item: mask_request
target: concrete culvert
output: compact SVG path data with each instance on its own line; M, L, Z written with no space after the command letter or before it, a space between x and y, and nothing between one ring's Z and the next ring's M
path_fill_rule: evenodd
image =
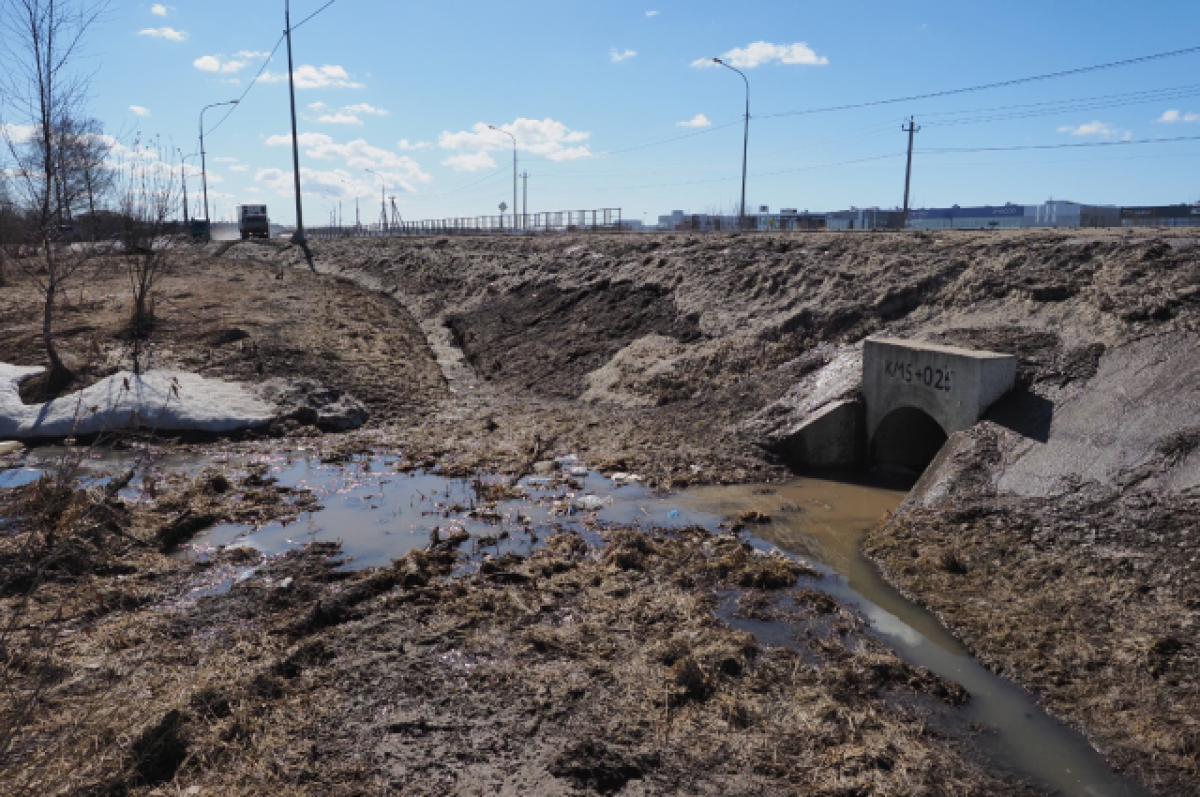
M902 467L919 474L925 470L946 442L949 437L936 420L923 410L910 407L901 407L887 414L880 423L871 442L871 460L873 464Z

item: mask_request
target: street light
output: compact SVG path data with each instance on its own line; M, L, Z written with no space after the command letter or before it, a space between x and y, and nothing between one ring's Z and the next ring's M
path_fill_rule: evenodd
M746 88L746 105L744 131L744 140L742 182L741 205L739 221L739 228L744 228L746 223L746 207L745 203L748 147L748 134L750 115L750 93L748 81L744 73L721 60L720 58L713 58L713 62L737 73L742 77Z
M373 174L381 180L381 233L384 232L387 225L386 200L386 179L378 172L368 167L364 167L365 170Z
M210 108L228 105L235 105L239 103L238 99L229 101L211 104L203 108L200 113L200 123L199 127L200 139L200 153L202 161L202 181L204 200L206 225L210 224L207 191L205 150L204 143L204 125L203 120L204 112Z
M181 149L177 147L176 149L180 156L181 168L181 180L183 195L183 208L185 228L189 223L189 217L187 191L186 185L187 181L186 162L188 158L196 157L199 153L192 153L188 155L183 155Z
M513 207L514 229L517 227L516 220L518 204L517 203L517 143L515 137L511 133L493 125L489 125L490 129L504 134L510 137L513 141Z

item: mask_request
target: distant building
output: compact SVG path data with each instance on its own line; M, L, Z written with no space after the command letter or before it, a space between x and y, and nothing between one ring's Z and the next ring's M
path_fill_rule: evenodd
M826 225L826 216L822 213L810 213L806 210L802 212L795 209L781 209L778 214L759 214L757 218L757 229L761 231L794 230L811 230L824 229Z
M825 213L826 227L831 230L858 230L899 229L903 228L903 212L899 210L884 210L877 208L851 208L850 210Z
M1185 227L1200 226L1200 205L1181 205L1134 207L1122 207L1120 213L1120 226L1129 227L1156 226L1175 227Z
M738 216L734 215L730 216L701 214L687 214L680 210L675 210L669 215L658 217L658 229L662 231L706 231L737 230L739 226ZM747 222L752 228L756 225L755 216L750 215Z
M1120 225L1120 209L1114 206L1095 206L1066 201L1050 201L1040 205L1018 205L1010 203L1000 206L958 207L922 209L910 209L907 226L910 229L1002 229L1048 227L1114 227Z

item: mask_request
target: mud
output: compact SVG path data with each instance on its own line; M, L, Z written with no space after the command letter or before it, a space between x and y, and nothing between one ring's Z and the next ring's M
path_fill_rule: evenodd
M787 474L771 445L829 400L855 395L857 345L873 332L1015 352L1021 360L1020 387L973 430L953 436L905 506L871 535L868 548L897 587L929 607L989 666L1022 684L1157 794L1187 794L1197 777L1194 507L1197 484L1195 336L1200 325L1200 258L1195 246L1151 231L1004 233L593 236L318 242L315 274L289 248L273 242L211 245L182 256L162 289L151 353L153 363L256 384L301 376L362 403L369 416L363 429L324 437L299 414L218 450L318 443L328 458L387 448L448 475L523 474L553 456L578 453L603 472L638 472L654 487L775 480ZM587 555L556 550L500 565L498 579L449 577L450 562L417 554L372 574L344 575L326 563L337 552L321 545L263 564L229 590L165 614L108 602L100 620L82 618L114 574L67 582L75 625L46 665L67 685L45 705L104 705L115 688L130 714L120 736L100 719L86 749L121 750L71 774L74 789L147 791L159 783L241 791L437 793L453 777L462 792L604 790L634 793L793 793L1013 793L1021 788L984 766L924 682L871 658L883 654L853 628L795 655L763 648L731 675L695 650L668 663L653 651L679 631L734 645L713 604L714 590L767 586L701 567L705 542L669 533ZM60 318L61 344L83 383L128 364L127 305L116 276L101 274L67 296ZM40 364L33 290L15 277L0 303L0 360ZM153 564L142 607L189 594L196 564ZM63 767L74 739L51 709L36 734L65 741L43 754L41 772ZM219 521L237 508L182 483L165 492ZM182 505L137 530L136 556L161 557L158 531L185 511ZM747 605L757 617L792 609L755 599ZM136 674L161 669L147 697Z

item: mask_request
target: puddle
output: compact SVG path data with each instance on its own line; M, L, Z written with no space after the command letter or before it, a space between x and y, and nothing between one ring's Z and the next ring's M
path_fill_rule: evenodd
M1024 689L991 673L969 655L963 645L950 635L932 614L905 599L879 576L872 563L860 554L862 540L877 520L900 504L907 492L894 483L847 483L804 478L780 485L699 488L679 499L691 509L730 517L750 508L769 515L773 522L754 526L752 530L762 541L817 562L827 577L811 585L861 610L878 636L902 658L963 686L972 697L962 710L969 719L989 729L980 742L992 757L1067 797L1130 797L1148 794L1140 786L1116 774L1079 733L1047 715Z
M578 465L567 466L552 476L528 476L511 486L503 478L449 479L432 472L397 472L398 457L362 457L343 464L325 464L316 459L293 459L283 456L256 460L269 466L268 474L284 486L311 490L324 508L289 524L271 523L258 527L236 524L220 525L193 539L178 555L188 558L207 557L222 547L237 544L271 555L319 541L340 542L350 570L387 565L409 551L429 545L435 529L440 540L461 531L471 535L462 550L483 554L530 553L545 536L560 530L578 530L590 544L601 545L599 529L615 524L665 528L715 524L712 515L658 495L638 482L615 488L611 481Z
M103 447L49 445L26 449L11 461L16 467L0 470L0 489L20 487L34 482L47 474L74 469L84 486L103 486L114 475L136 465L139 469L135 482L118 493L127 500L140 500L143 475L148 475L144 465L150 464L149 476L161 476L169 472L196 473L216 461L196 453L165 453L155 448L153 455L136 448L119 450Z

